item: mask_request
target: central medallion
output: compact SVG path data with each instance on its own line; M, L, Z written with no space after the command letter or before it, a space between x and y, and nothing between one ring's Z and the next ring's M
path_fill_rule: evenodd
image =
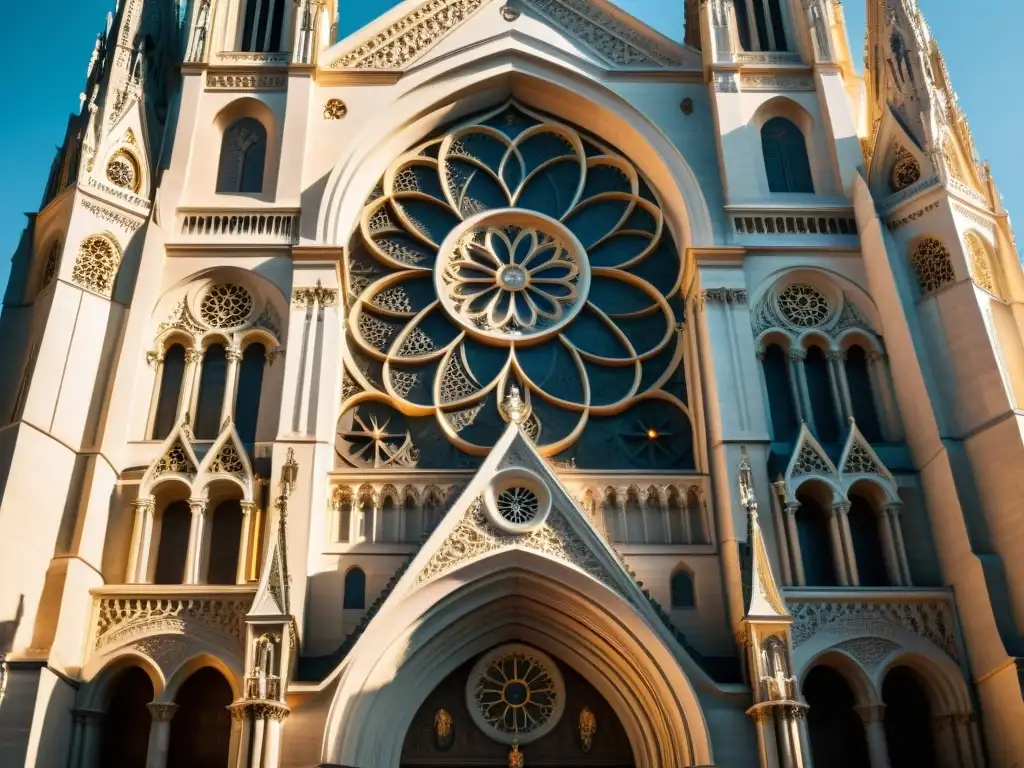
M482 212L467 219L453 229L441 246L434 276L438 296L448 315L474 336L491 341L537 341L555 334L569 323L585 304L590 283L590 274L585 251L577 238L560 222L543 214L515 207Z

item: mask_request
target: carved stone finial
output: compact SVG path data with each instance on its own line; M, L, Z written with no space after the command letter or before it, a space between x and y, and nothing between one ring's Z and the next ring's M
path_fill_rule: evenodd
M293 448L288 448L286 460L282 468L281 483L284 496L290 495L293 486L297 479L298 467L298 463L295 457Z
M750 509L757 505L753 487L753 478L752 471L746 446L741 447L741 458L739 466L739 473L740 495L741 503L745 508Z
M502 409L506 417L512 422L518 425L522 423L526 414L526 407L524 401L522 400L519 388L515 385L511 385L508 390L502 403Z

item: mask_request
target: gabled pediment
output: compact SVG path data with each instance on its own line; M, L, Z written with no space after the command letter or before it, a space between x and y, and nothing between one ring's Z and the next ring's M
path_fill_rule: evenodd
M167 437L160 448L159 458L148 468L140 483L141 495L150 495L156 485L166 480L175 479L191 486L197 475L200 463L193 448L194 438L187 414Z
M336 71L402 72L411 67L501 38L513 39L517 45L569 54L602 68L657 69L668 67L701 67L699 53L667 38L604 0L427 0L407 0L372 24L339 43L335 50L326 54L327 68Z
M634 609L647 625L671 646L673 642L693 655L682 635L671 624L667 615L642 587L615 550L599 532L517 424L511 424L469 484L419 551L412 555L345 645L350 649L376 616L382 618L422 589L426 589L447 576L501 554L522 552L551 561L589 577L595 591L592 597L599 602L604 588L612 591Z

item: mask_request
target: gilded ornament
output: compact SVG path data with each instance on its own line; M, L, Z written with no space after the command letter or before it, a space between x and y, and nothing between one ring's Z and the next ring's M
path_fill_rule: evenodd
M521 13L518 9L514 7L508 1L501 7L500 11L503 19L508 22L513 22L520 17Z
M686 97L681 101L680 106L681 111L684 115L688 116L692 114L694 110L694 106L692 98Z
M596 716L591 709L585 707L580 711L578 725L578 731L580 742L580 747L583 752L587 754L591 752L593 746L593 742L597 732L597 721Z
M454 725L452 716L446 709L439 709L435 714L434 722L435 740L436 745L439 750L444 751L448 750L452 746L454 739Z
M508 755L508 768L524 768L525 764L525 758L523 753L519 748L518 744L514 744Z
M327 101L324 108L324 119L329 120L339 120L347 116L348 112L347 105L341 99L333 98Z

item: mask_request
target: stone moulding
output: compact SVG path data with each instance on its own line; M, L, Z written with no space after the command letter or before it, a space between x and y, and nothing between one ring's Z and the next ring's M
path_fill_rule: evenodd
M223 91L243 90L250 91L284 91L287 87L288 76L284 73L250 72L237 72L229 73L217 71L208 71L206 79L206 90Z

